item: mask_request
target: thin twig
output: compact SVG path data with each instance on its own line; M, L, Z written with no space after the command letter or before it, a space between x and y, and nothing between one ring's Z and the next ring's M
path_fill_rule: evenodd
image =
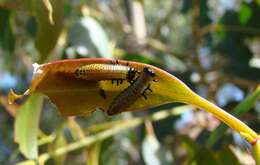
M154 38L148 38L147 36L146 41L147 46L148 46L158 51L171 54L177 57L181 57L183 58L187 57L188 59L189 54L187 53L181 53L173 50L165 44L161 42L161 41Z
M200 35L203 36L209 33L209 32L220 31L225 31L234 32L245 33L249 34L260 35L260 31L259 28L250 27L246 27L235 25L213 24L211 24L206 26L202 28L201 27Z
M0 5L1 8L5 8L15 10L19 10L23 7L21 6L22 4L22 3L18 1L14 1L10 2L6 1L7 2L1 2Z
M204 68L202 67L198 52L199 49L201 44L202 39L203 39L200 34L201 32L199 21L200 13L200 1L198 0L193 0L192 3L192 20L191 29L192 39L190 52L191 56L191 61L195 70L199 73L202 78L200 83L202 84L206 84L205 80L204 78L206 73L205 72Z

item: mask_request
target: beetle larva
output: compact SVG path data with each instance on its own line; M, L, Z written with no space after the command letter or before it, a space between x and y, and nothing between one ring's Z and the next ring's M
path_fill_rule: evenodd
M155 74L152 70L147 67L145 67L141 73L135 81L127 88L118 95L113 101L107 111L108 116L109 115L113 115L117 114L121 112L135 102L139 97L143 95L146 100L147 98L147 96L145 94L146 90L152 91L150 88L150 81L152 81L155 76Z
M74 73L75 73L75 77L78 78L88 80L98 81L101 80L116 80L118 86L119 80L121 84L122 83L124 79L131 83L134 79L137 72L137 70L128 66L121 65L115 64L90 64L88 65L87 65L77 68Z

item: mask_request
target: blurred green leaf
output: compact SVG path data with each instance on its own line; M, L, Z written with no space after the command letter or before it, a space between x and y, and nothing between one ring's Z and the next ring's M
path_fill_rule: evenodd
M180 140L181 142L181 144L183 147L184 148L185 148L188 155L188 159L186 161L187 164L191 164L190 162L195 155L198 151L199 149L199 145L194 141L187 136L181 136L177 138L181 139Z
M22 153L29 159L33 159L37 158L38 154L37 136L39 120L42 107L43 100L43 96L40 94L35 94L31 96L21 108L18 112L15 121L15 141L19 144L19 148Z
M192 164L197 165L219 165L215 157L214 158L214 154L211 150L204 148L202 148L198 150L196 154L192 163Z
M217 32L218 35L221 40L224 40L226 36L226 33L221 27Z
M218 161L220 165L238 165L240 164L238 159L235 155L230 148L227 147L225 148L224 149L220 151L215 154L216 158Z
M90 17L86 17L80 21L88 29L90 36L91 39L93 43L96 47L99 53L102 57L112 57L111 52L109 45L109 42L104 30L103 29L98 22L94 19Z
M248 22L252 15L252 11L251 8L244 4L243 3L240 7L239 19L241 24L246 24Z
M0 39L0 43L2 48L10 53L14 51L15 45L15 36L12 28L10 18L11 20L11 10L3 8L0 8Z
M193 161L192 160L192 164L199 165L209 165L207 164L216 165L238 165L240 164L237 157L234 154L231 149L227 148L224 149L218 152L213 152L212 150L205 148L200 148L196 153L196 154Z
M184 145L184 146L188 153L188 158L194 158L191 160L189 160L185 163L189 164L204 165L211 163L209 164L220 165L231 165L229 164L235 165L239 165L239 163L238 159L235 155L230 148L227 147L222 150L217 152L213 152L213 151L207 148L202 147L197 144L191 139L187 137L183 136L182 135L181 140Z
M35 162L31 161L27 161L25 162L15 164L17 165L37 165Z
M99 163L99 157L102 143L103 142L99 141L89 147L87 149L87 164L92 165L98 165Z
M102 27L94 18L87 16L85 17L84 17L77 23L75 25L71 30L70 33L70 37L69 37L71 41L74 46L83 46L89 50L90 52L88 53L94 53L92 52L91 51L92 47L94 47L98 53L100 57L112 58L112 51L109 45L109 41L105 32Z
M50 154L56 149L54 148L58 148L66 145L67 143L66 139L63 132L63 127L61 126L57 128L55 132L56 132L56 137L54 141L55 142L49 143L48 150L49 148L49 152ZM54 156L53 160L55 165L63 165L65 162L67 154L62 154L64 155Z
M155 64L155 62L157 62L155 59L147 57L148 56L137 54L125 54L124 59L124 60L128 60L142 62L144 63Z
M246 98L231 111L231 114L236 115L234 116L238 117L242 115L248 111L249 111L252 106L254 106L254 104L258 99L260 96L260 86L258 86L258 88L250 95ZM211 134L209 138L208 137L207 145L211 147L212 146L216 143L216 141L220 139L224 134L228 127L225 124L221 123Z
M57 42L59 36L62 29L63 15L63 0L52 0L51 3L53 10L53 15L52 15L54 23L52 24L49 18L49 12L42 0L36 3L35 2L31 2L36 4L34 4L33 12L36 18L37 24L37 31L36 36L35 45L41 56L40 57L40 62L43 62L48 56L54 48Z
M257 4L260 5L260 0L256 0Z

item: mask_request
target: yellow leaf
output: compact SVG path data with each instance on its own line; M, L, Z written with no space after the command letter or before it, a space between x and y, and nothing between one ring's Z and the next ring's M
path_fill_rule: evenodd
M56 105L61 114L65 116L85 116L90 114L97 109L100 109L106 112L116 98L131 85L125 77L124 82L117 84L110 81L114 79L114 74L119 74L115 71L111 70L111 80L106 76L105 80L94 79L97 76L93 76L93 79L85 79L78 78L77 70L83 66L94 64L104 65L104 69L108 65L119 65L126 66L137 71L138 73L142 72L147 67L155 73L154 80L149 83L151 91L145 93L146 98L138 95L136 101L132 104L124 109L120 110L120 112L133 111L145 109L172 102L180 102L195 105L211 113L228 125L243 135L247 134L247 140L251 141L257 138L257 134L246 125L236 118L226 112L220 108L201 97L188 88L185 84L174 76L154 66L146 64L135 62L120 60L114 60L102 58L86 58L84 59L64 60L52 62L38 66L35 70L35 74L31 86L24 94L25 95L35 92L41 92L48 96L52 102ZM17 95L10 91L9 94L9 98L10 102L17 98L21 98L23 95ZM100 70L96 70L95 74L106 73L101 66Z

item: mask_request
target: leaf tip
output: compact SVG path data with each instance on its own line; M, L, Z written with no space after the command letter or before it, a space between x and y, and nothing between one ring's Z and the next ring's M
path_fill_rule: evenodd
M38 69L42 66L37 63L35 63L31 66L33 66L33 73L34 75L39 74L41 74L43 71L40 69Z
M24 92L24 94L20 95L16 94L13 90L14 89L10 89L8 93L8 102L9 104L13 104L15 100L19 99L27 95L29 95L30 91L29 93L29 89Z
M8 102L9 104L13 104L13 103L18 97L18 95L14 93L13 89L10 89L8 93Z
M247 140L247 141L253 145L255 144L253 143L256 143L258 139L258 136L254 137L248 133L246 132L239 132L241 136Z

